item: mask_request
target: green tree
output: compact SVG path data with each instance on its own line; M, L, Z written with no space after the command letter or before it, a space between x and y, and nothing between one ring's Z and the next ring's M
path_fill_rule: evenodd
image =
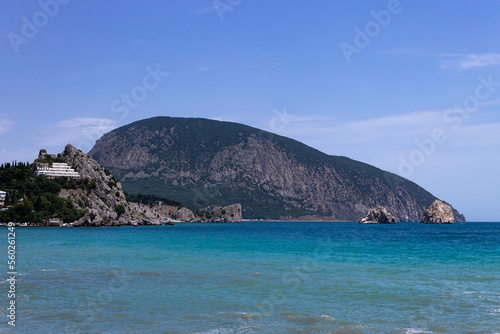
M13 204L17 204L18 200L18 198L17 191L14 191L12 196L11 203Z
M126 211L124 206L120 204L118 205L117 205L115 209L117 214L120 215Z
M12 209L14 213L14 217L20 222L30 222L34 220L34 216L33 209L31 206L22 204L16 204Z
M35 204L34 207L37 212L39 211L43 211L43 202L40 195L36 197L38 198L37 199Z

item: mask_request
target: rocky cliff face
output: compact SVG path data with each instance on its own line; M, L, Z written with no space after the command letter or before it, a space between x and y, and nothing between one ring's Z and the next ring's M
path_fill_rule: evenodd
M58 196L70 199L78 209L88 210L86 215L77 221L76 226L115 226L131 224L159 224L159 221L150 218L142 217L132 210L125 198L120 182L113 177L110 172L85 153L68 144L61 156L66 163L74 168L82 177L82 187L78 189L63 189Z
M132 225L159 225L168 221L195 222L241 222L241 205L236 204L225 207L213 207L207 210L208 217L203 216L199 217L187 208L164 205L149 206L137 203L131 203L127 202L120 182L105 168L88 155L78 150L69 143L61 155L64 161L78 172L83 180L78 189L62 189L59 194L60 197L70 199L76 208L88 211L85 215L75 223L75 226L109 226Z
M159 220L162 224L167 221L188 222L202 222L203 220L195 215L192 211L187 208L183 207L179 207L167 205L152 205L152 206L136 203L130 203L130 207L139 215L147 219Z
M422 224L454 224L455 220L452 207L450 205L443 202L439 200L435 200L424 213L422 218L420 222Z
M130 205L134 211L145 217L152 219L159 219L162 223L169 220L175 222L209 222L232 223L241 222L242 217L241 216L242 209L240 204L234 204L227 206L215 206L206 208L202 210L200 215L196 215L193 211L185 207L179 207L167 205L156 205L150 206L137 203L130 203Z
M396 224L397 222L395 218L383 207L379 207L369 210L366 214L359 222L359 223L364 224Z
M218 207L210 207L203 210L208 212L209 216L207 218L207 222L221 222L226 223L237 222L241 222L242 216L242 208L240 204L231 204L233 205Z
M327 155L296 141L267 132L239 124L201 119L158 117L130 124L106 134L99 140L89 154L106 167L123 183L124 189L130 193L154 194L171 198L197 208L215 205L243 204L243 218L269 218L296 217L310 215L328 216L340 220L358 221L368 209L380 205L385 207L400 221L418 221L425 210L436 198L431 194L412 182L369 165L343 157Z

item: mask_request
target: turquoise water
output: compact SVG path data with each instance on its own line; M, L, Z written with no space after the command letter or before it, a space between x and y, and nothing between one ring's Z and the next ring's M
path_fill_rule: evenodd
M449 225L420 225L416 223L403 223L396 225L362 225L354 223L276 223L208 224L180 224L162 227L78 228L16 228L18 282L16 286L17 301L16 328L7 325L8 284L4 281L7 275L7 229L1 229L0 249L5 251L0 298L2 319L0 333L27 333L500 333L500 223L472 223Z

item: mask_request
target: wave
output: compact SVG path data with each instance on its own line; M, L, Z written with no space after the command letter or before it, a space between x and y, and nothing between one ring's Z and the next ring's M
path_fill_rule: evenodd
M404 329L406 330L405 334L430 334L434 333L434 332L422 330L417 328L408 328Z

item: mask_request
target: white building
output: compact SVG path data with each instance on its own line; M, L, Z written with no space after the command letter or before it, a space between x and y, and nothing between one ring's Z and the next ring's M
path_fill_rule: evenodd
M37 176L41 175L45 175L49 179L53 179L57 177L67 177L75 180L76 181L81 181L81 175L77 172L71 167L66 163L52 163L52 167L38 167L34 174Z

